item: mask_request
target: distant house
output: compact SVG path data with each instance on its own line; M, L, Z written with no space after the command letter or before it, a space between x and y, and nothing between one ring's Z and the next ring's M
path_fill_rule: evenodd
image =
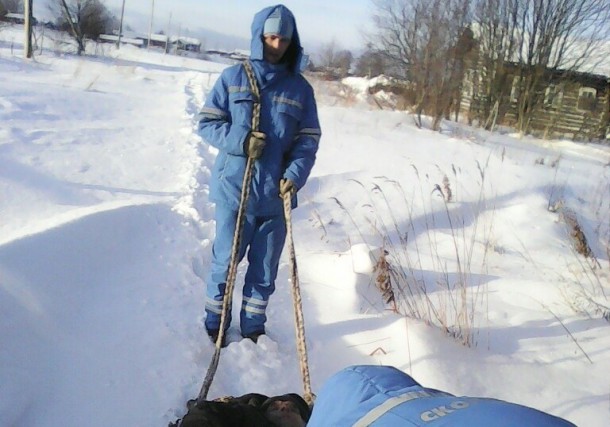
M198 39L180 36L181 37L172 37L171 40L172 45L175 46L176 50L179 50L191 52L201 52L201 43Z
M610 139L610 69L599 67L599 73L572 70L550 69L543 70L535 90L536 103L532 106L529 129L538 136L554 138L567 138L577 140ZM528 74L524 65L513 62L503 63L503 82L502 91L504 95L496 107L497 123L513 127L517 122L519 93L521 85L520 76ZM465 73L462 88L461 111L469 115L481 110L481 104L484 98L480 71L472 67Z
M215 56L221 58L230 60L230 62L240 62L248 59L250 55L249 51L237 49L232 51L228 51L215 49L210 49L205 51L206 54L210 56Z
M549 137L564 137L577 140L610 138L610 76L582 72L555 70L546 70L544 81L538 88L540 100L534 112L530 126L532 130ZM506 122L511 123L516 121L516 97L518 89L518 83L514 75L511 90L511 105L506 114Z
M197 39L185 37L172 37L162 34L151 34L150 37L131 33L124 33L121 39L121 43L126 44L130 44L139 47L156 47L168 51L168 47L170 47L176 51L186 51L199 53L201 50L201 42ZM99 40L106 43L116 43L118 39L118 36L114 34L103 34L105 35L100 35Z
M229 54L229 58L236 61L243 61L249 58L250 56L250 51L248 51L236 49L237 50L235 50Z
M164 34L151 34L150 37L150 47L158 47L166 50L168 41L168 36ZM148 45L148 36L144 39L146 40L145 45Z
M133 37L128 37L122 36L120 40L121 44L127 44L132 45L138 47L143 47L144 43L142 39L137 38ZM110 34L101 34L98 39L101 43L114 43L116 44L119 38L118 35Z
M24 14L16 13L7 13L3 15L1 13L0 16L0 21L12 23L17 24L24 24L25 22L25 16Z
M250 50L240 49L235 49L234 51L233 49L232 55L241 59L245 59L249 58L251 53Z
M21 25L25 24L25 16L24 14L16 13L7 13L3 15L0 14L0 21L2 21L17 24L21 24ZM37 19L34 17L32 17L32 25L37 25L38 23Z

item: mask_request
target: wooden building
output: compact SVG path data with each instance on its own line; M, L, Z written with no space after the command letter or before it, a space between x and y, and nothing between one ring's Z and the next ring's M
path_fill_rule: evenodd
M17 24L24 24L25 22L25 15L20 13L10 13L0 14L0 21Z
M571 71L545 69L537 79L531 105L529 131L537 136L548 138L566 138L576 140L610 140L610 75ZM518 117L518 104L520 91L523 86L522 75L532 74L523 69L523 65L515 63L505 63L503 69L501 99L489 114L494 116L495 122L501 125L516 126ZM461 112L481 118L482 92L483 83L478 70L469 70L465 75L462 91Z
M201 52L201 43L198 39L187 37L180 36L178 37L173 37L171 42L177 51Z

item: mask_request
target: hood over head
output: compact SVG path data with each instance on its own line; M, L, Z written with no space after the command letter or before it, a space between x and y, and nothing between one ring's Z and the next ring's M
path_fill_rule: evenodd
M290 38L291 42L283 58L283 60L291 71L296 72L301 70L301 62L303 59L303 50L301 46L295 18L291 11L282 4L264 8L254 16L251 28L252 35L250 60L264 60L263 51L263 35L268 33L281 35L283 37Z
M268 18L264 21L263 35L278 35L291 40L294 28L294 20L283 8L276 7Z

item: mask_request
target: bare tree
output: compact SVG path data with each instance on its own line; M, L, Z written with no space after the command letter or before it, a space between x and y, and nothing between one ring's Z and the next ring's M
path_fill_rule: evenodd
M331 41L323 45L320 51L319 58L319 66L323 68L337 77L342 77L348 74L352 64L353 58L353 54L348 50L343 49L336 41L334 38Z
M500 106L504 106L503 99L510 93L512 81L508 81L505 65L516 59L516 52L521 34L518 30L518 24L522 9L521 0L482 0L477 2L474 12L474 25L476 33L477 51L476 60L469 64L471 72L470 82L473 86L473 93L477 93L477 98L471 107L472 114L479 122L489 129L494 122L493 117L498 115Z
M450 111L459 107L459 97L465 58L472 49L472 33L466 31L470 18L470 0L373 0L377 12L373 17L377 31L373 37L379 50L385 54L396 74L409 81L413 90L414 106L421 127L421 113L427 113L433 117L432 129L439 129L442 118L448 116Z
M357 60L355 66L355 74L361 76L373 77L386 74L388 69L386 57L383 53L373 48L373 44L369 44L366 49Z
M111 31L112 25L114 19L106 7L101 0L55 0L49 6L53 12L57 19L58 27L68 31L77 43L77 52L80 56L85 49L86 39L96 40L101 34Z
M348 50L342 50L338 52L335 63L335 67L343 77L349 74L352 65L353 59L353 54Z
M337 44L337 41L333 38L328 42L323 45L320 50L319 57L319 62L320 66L325 67L331 67L335 62L338 50L340 49Z
M519 80L518 103L518 129L524 133L528 132L532 114L541 102L542 97L539 89L547 69L562 70L567 72L581 69L610 34L610 2L606 0L523 0L522 9L518 30L522 34L517 48L518 62L523 66Z

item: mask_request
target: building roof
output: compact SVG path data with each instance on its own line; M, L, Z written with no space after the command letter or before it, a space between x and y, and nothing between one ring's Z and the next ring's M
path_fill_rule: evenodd
M164 34L151 34L150 36L150 40L164 42L164 43L167 42L168 38L168 36Z
M201 45L201 41L199 39L181 36L175 37L177 36L172 36L170 39L172 43L179 42L183 44L190 45Z
M121 42L140 46L144 43L142 39L128 37L122 36L121 38ZM99 37L100 40L114 42L118 41L118 35L101 34Z

